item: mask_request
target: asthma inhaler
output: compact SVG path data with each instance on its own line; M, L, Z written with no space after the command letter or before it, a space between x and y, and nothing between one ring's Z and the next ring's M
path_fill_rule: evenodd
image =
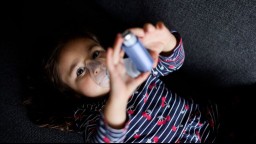
M129 58L128 59L130 60L126 60L124 61L129 75L129 70L131 74L132 73L133 73L138 76L139 72L147 72L151 70L153 66L153 60L151 56L147 50L142 44L139 40L134 34L129 31L125 31L122 35L122 36L124 40L122 46L122 48L125 52ZM134 77L136 76L131 76ZM128 63L130 64L127 64ZM127 67L128 66L130 67Z

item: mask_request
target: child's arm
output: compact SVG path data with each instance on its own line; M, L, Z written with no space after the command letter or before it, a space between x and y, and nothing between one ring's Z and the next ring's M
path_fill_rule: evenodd
M155 27L151 24L145 24L143 28L133 28L129 30L138 36L146 48L150 50L152 56L155 62L154 65L153 74L156 76L163 76L168 74L180 68L184 62L184 58L185 56L183 47L182 40L179 34L175 31L169 31L167 27L161 22L158 22Z
M138 86L143 82L144 82L149 75L149 72L140 74L140 75L135 78L131 78L131 77L127 75L123 60L124 53L121 47L123 40L121 34L118 34L113 48L108 48L107 55L107 67L109 71L110 75L110 97L105 108L105 112L104 113L106 120L108 124L115 128L118 128L123 127L124 121L126 118L126 108L128 101L129 98L137 87Z
M97 131L93 137L91 138L92 142L122 142L125 136L128 125L129 118L127 114L127 110L126 110L129 97L140 84L145 81L148 76L149 76L149 72L141 74L138 77L134 78L129 77L126 73L123 61L124 52L121 49L121 47L123 40L120 34L118 34L117 38L113 47L108 49L107 54L107 67L109 71L110 75L110 96L105 106L99 122L99 126L97 127Z
M155 75L156 73L157 71L157 75L162 76L168 75L170 73L177 70L182 66L184 62L185 56L182 40L180 36L177 32L172 32L174 36L175 36L177 40L177 44L173 50L168 53L160 53L157 67L154 70Z

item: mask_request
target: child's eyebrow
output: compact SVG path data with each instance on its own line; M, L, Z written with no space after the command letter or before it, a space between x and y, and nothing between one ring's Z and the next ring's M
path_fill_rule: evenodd
M70 76L74 70L77 65L78 61L78 59L75 59L72 63L69 70L68 75ZM99 45L95 44L93 45L92 45L88 48L88 52L89 52L95 47Z

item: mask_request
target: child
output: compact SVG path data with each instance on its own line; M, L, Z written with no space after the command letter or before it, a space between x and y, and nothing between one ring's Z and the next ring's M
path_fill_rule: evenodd
M150 72L142 73L134 79L128 76L125 69L123 61L124 53L121 48L123 40L119 33L112 48L109 48L105 51L94 36L89 35L83 36L79 36L63 41L57 48L47 63L46 68L51 79L63 92L73 92L75 96L90 98L90 103L84 104L75 111L74 117L78 128L85 132L85 142L172 142L214 142L217 134L218 124L218 117L217 106L211 104L202 106L189 99L185 99L167 88L163 82L158 77L165 76L179 69L182 65L184 61L184 52L181 36L175 31L170 31L162 22L158 22L155 26L151 24L145 24L143 28L134 28L128 29L133 33L138 36L142 43L149 51L154 60L154 67Z

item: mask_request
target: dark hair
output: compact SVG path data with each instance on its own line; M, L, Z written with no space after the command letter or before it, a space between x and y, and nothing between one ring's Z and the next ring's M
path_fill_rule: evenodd
M83 38L88 38L95 41L95 42L99 43L98 38L97 40L96 36L91 33L87 32L80 32L78 33L73 33L68 35L61 39L57 45L57 46L52 52L50 56L46 62L44 67L46 74L50 80L54 85L56 87L62 92L64 93L67 92L72 92L72 90L65 84L60 80L58 73L57 66L60 54L63 48L69 42L76 39Z
M38 127L52 128L57 129L63 131L72 131L76 130L74 118L74 111L77 107L79 105L83 102L88 101L83 98L78 99L77 97L73 96L74 92L66 85L59 79L57 68L58 61L60 53L67 43L73 40L81 38L88 38L93 40L98 43L97 37L92 34L88 32L74 32L72 33L68 33L62 36L57 42L54 49L49 51L49 54L44 59L42 64L43 72L42 71L43 76L39 78L36 76L29 75L26 79L27 83L27 91L26 96L23 101L23 103L27 109L27 114L31 121L40 126Z

